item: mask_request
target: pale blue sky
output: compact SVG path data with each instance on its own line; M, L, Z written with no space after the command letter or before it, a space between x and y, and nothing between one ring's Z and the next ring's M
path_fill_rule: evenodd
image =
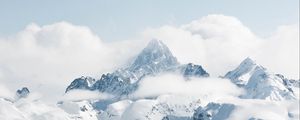
M203 16L210 14L223 14L237 17L239 19L254 32L263 36L271 33L279 25L299 23L299 0L221 0L149 0L66 0L0 0L0 36L5 36L16 33L21 30L30 23L34 22L40 25L50 24L56 22L63 21L67 21L74 24L87 26L90 28L104 40L107 41L129 39L137 35L137 33L148 27L158 27L162 25L169 24L178 25L188 23Z

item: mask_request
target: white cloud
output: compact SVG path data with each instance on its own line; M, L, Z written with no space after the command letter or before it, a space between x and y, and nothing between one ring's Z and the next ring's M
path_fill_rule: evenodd
M210 15L202 18L198 20L193 21L189 24L181 25L180 27L170 26L165 26L158 28L150 28L143 33L143 36L148 39L154 37L163 40L170 48L174 53L176 57L178 57L179 61L184 63L188 62L192 62L197 63L202 65L212 74L216 76L225 74L232 66L237 64L247 57L250 56L257 51L261 41L246 27L237 19L233 17L221 15Z
M228 79L214 78L193 78L189 80L187 80L181 76L177 75L170 74L167 74L156 77L148 77L144 79L144 80L140 82L138 90L134 93L133 92L132 97L136 98L140 98L157 96L165 94L174 94L192 96L197 96L203 99L210 100L214 100L222 98L232 97L236 97L243 93L243 90L238 88L232 83Z
M299 79L299 24L296 24L292 25L285 25L278 27L278 28L270 37L266 38L266 39L263 44L260 48L261 52L258 56L258 60L264 65L265 65L273 71L284 75L288 75L290 77Z
M14 95L5 85L2 84L4 83L0 83L0 98L4 98L13 99Z
M62 96L61 100L64 101L75 101L88 100L92 100L107 99L112 97L113 96L105 93L101 93L96 91L82 90L72 90L70 91L64 95Z
M82 75L100 76L103 72L109 72L126 63L129 58L136 54L140 50L133 50L136 49L140 49L139 44L129 44L133 41L125 41L113 43L103 43L101 39L98 36L91 32L89 28L83 26L73 25L67 22L60 22L49 25L41 26L34 24L28 25L24 30L12 36L5 38L0 38L0 80L5 83L13 89L17 89L24 86L28 86L33 91L38 91L43 94L47 94L44 99L55 99L64 92L64 90L74 78L79 77Z
M180 62L185 63L193 62L194 63L204 63L206 59L204 59L205 57L206 51L204 51L206 46L204 44L200 35L194 35L191 33L182 29L172 26L164 26L162 27L157 29L153 28L149 28L147 29L142 33L144 38L141 38L145 40L150 40L154 38L156 38L163 41L169 47L173 54L177 57Z

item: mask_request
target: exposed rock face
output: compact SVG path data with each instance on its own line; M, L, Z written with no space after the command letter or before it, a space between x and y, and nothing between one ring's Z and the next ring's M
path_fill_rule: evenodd
M95 83L95 79L94 79L90 77L85 77L81 76L83 77L75 79L68 87L67 86L66 92L72 89L88 89Z
M30 93L29 89L26 87L24 87L16 91L16 96L19 98L26 98Z
M209 75L202 67L201 65L196 65L192 63L188 63L187 65L183 65L182 72L185 77L193 77L191 76L198 77L208 77Z

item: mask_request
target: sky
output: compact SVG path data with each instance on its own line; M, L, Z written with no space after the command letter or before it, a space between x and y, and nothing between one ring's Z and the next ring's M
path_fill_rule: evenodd
M145 47L149 40L155 38L163 41L180 63L192 63L201 65L211 76L216 77L224 75L238 66L241 61L248 57L267 68L272 73L280 73L290 78L299 79L299 0L293 0L286 1L280 0L267 0L237 1L232 0L220 1L213 0L207 1L177 1L173 0L147 1L117 1L113 0L105 1L89 1L77 0L45 1L33 0L19 1L15 0L5 1L0 0L0 83L13 91L27 85L31 90L39 92L49 99L55 99L64 93L65 88L76 78L83 76L91 76L97 79L104 73L111 72L123 66L130 64L140 51Z
M121 0L91 0L87 1L83 0L51 0L47 1L33 0L27 0L23 1L17 0L0 0L0 16L1 20L0 25L0 36L5 36L13 34L25 28L28 24L33 22L42 25L50 24L61 21L65 21L70 22L76 25L82 25L87 26L105 41L127 40L131 39L144 29L150 27L157 27L168 24L175 25L185 24L195 19L198 19L209 14L222 14L237 17L247 26L257 34L261 36L266 36L272 33L279 25L295 23L299 21L299 0L253 0L249 1L235 0L190 0L186 1L176 0L131 0L127 1Z

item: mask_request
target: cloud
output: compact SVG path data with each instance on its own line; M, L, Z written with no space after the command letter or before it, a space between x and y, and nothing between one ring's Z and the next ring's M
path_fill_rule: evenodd
M190 23L182 25L178 27L172 26L165 26L158 28L149 28L143 32L143 36L148 39L154 37L162 40L168 45L180 62L184 63L191 62L197 63L202 65L212 74L216 76L224 74L233 67L231 66L237 64L247 57L250 56L257 51L261 41L246 27L237 19L233 17L221 15L209 15L197 20L193 21Z
M93 100L98 99L96 100L103 99L107 99L112 97L113 96L105 93L101 93L96 91L82 90L73 90L71 91L70 91L64 95L62 96L61 100L64 101L73 101L88 100Z
M148 77L144 79L144 80L140 82L138 90L134 93L133 92L132 97L137 98L141 98L157 96L165 94L174 94L192 96L196 96L204 99L211 100L212 100L229 97L236 97L243 93L243 90L238 88L232 83L228 79L214 78L193 78L189 80L187 80L181 76L177 75L170 74L167 74L156 77Z
M0 98L2 98L13 99L14 95L3 83L0 83Z
M268 67L272 70L278 73L280 73L284 75L288 75L290 77L299 79L299 24L294 24L292 25L285 25L278 27L278 28L270 37L266 38L263 44L260 48L261 52L262 53L258 54L258 58L259 62L260 62Z
M17 89L24 86L28 87L33 91L38 91L43 94L47 94L44 99L50 99L57 98L59 93L62 93L69 83L74 79L83 75L96 76L101 76L102 73L109 72L126 63L128 59L132 58L139 50L134 49L141 49L139 44L129 44L133 41L125 41L113 43L105 43L87 27L76 25L66 22L59 22L53 24L41 26L33 23L29 25L22 31L15 35L4 38L0 38L0 80L5 83L13 89Z
M181 63L186 63L190 62L199 63L205 63L205 57L206 51L204 51L205 45L204 45L202 37L199 35L194 35L191 33L182 29L172 26L162 26L162 27L155 29L157 28L149 28L144 31L143 31L142 35L144 40L150 40L154 38L161 40L166 44Z
M298 24L294 25L280 26L276 32L270 36L265 38L256 35L238 19L232 16L216 15L208 15L189 23L178 26L164 26L156 28L149 28L144 31L141 36L145 39L155 38L163 40L170 48L179 61L183 63L192 62L203 65L204 67L211 75L216 76L223 75L230 70L234 69L241 61L247 57L251 57L272 71L277 73L281 73L292 78L299 78L299 31Z

